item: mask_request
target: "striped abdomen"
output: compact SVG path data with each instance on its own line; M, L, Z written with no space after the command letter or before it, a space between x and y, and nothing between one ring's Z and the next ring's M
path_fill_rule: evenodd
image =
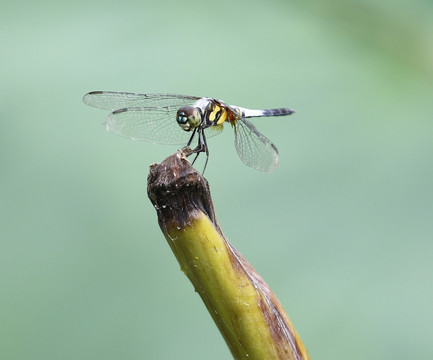
M203 123L205 127L222 125L226 120L232 124L233 124L240 118L263 117L286 116L295 112L295 111L287 108L271 109L255 110L234 106L229 106L220 100L207 98L202 98L194 105L198 108L201 109L202 119L204 119Z
M243 108L239 108L242 112L243 117L247 118L254 117L267 117L282 116L286 116L291 114L295 112L294 110L286 108L271 109L255 110Z

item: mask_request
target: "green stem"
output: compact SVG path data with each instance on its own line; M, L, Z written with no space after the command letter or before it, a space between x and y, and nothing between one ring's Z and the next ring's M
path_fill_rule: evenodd
M159 165L151 167L148 183L148 194L157 211L160 227L179 263L182 270L190 280L205 304L231 351L234 359L245 360L274 360L290 359L305 360L309 359L308 353L290 320L276 297L266 283L245 259L224 237L216 219L207 181L191 167L182 152L177 152Z

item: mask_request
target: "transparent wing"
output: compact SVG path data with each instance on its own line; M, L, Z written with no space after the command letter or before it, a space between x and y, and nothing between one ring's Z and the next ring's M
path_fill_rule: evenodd
M177 108L164 107L164 108L155 107L137 108L126 108L114 111L109 115L105 124L106 130L121 136L134 140L138 140L162 144L169 144L186 145L192 133L182 130L176 122L176 118Z
M213 126L209 127L205 129L206 136L207 138L212 137L216 135L220 134L223 129L223 124L215 126Z
M186 145L193 132L188 132L181 129L176 121L177 107L170 107L145 107L125 108L114 111L109 115L105 124L106 130L121 136L134 140L138 140L161 144L167 144ZM222 131L222 127L213 127L206 129L206 136L210 137L218 134Z
M145 94L122 92L98 91L94 91L85 95L83 98L84 103L94 107L113 111L108 117L105 124L107 131L132 139L162 144L169 144L186 145L192 134L181 129L176 121L176 114L179 108L183 106L193 105L200 97L172 94ZM213 128L206 132L208 137L216 135L220 133L223 127L219 128Z
M200 99L199 97L183 95L169 94L143 94L122 92L98 91L94 91L84 95L83 100L85 104L98 108L105 109L113 111L119 109L133 107L172 107L179 108L183 106L191 105L196 101Z
M240 119L236 121L235 134L235 146L239 156L245 164L258 170L269 172L273 170L277 167L279 158L278 151L274 144L264 136L248 121L244 119Z

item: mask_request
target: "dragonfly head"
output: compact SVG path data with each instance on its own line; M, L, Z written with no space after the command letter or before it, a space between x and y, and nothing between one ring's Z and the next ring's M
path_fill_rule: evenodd
M179 125L182 129L186 131L190 131L195 128L199 126L201 122L201 117L200 113L197 108L189 106L185 106L180 108L177 113L177 121Z

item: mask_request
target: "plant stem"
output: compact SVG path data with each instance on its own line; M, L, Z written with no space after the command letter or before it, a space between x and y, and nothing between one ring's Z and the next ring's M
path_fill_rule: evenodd
M305 360L309 359L308 353L296 331L277 298L265 282L246 260L224 237L215 216L208 183L189 163L184 153L180 151L158 164L151 167L148 179L148 194L157 212L160 227L179 263L182 271L186 274L202 299L229 347L234 359L241 360L274 360L288 359Z

